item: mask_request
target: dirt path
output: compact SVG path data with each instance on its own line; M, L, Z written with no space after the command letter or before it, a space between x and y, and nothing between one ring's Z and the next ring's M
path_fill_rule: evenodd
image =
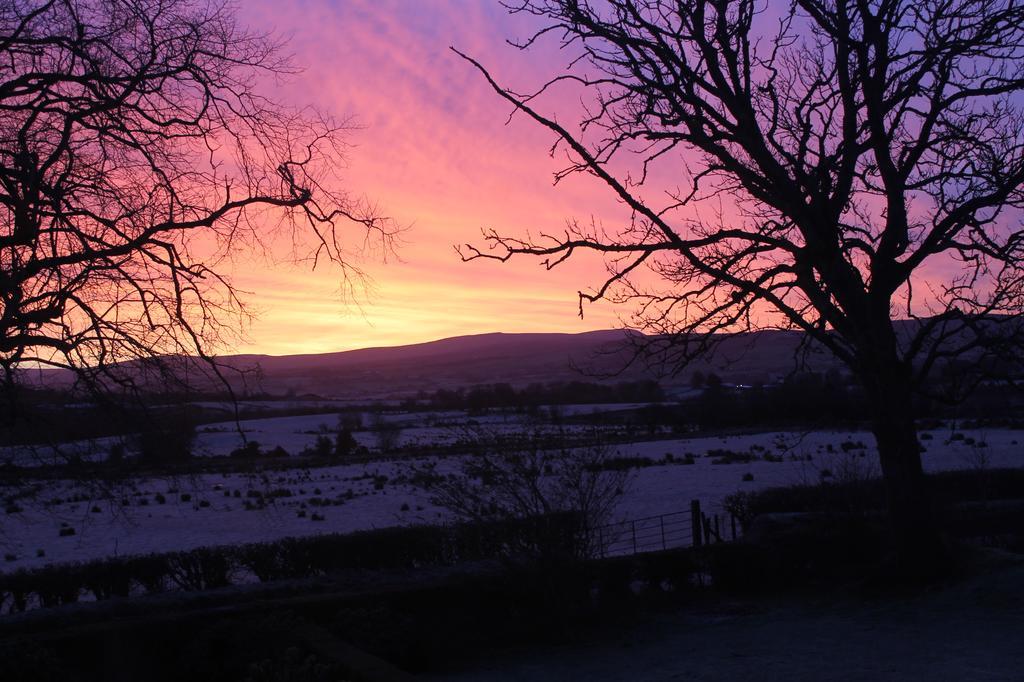
M572 680L597 682L702 680L837 680L926 680L931 681L1024 680L1024 562L1006 557L974 579L912 598L845 601L841 603L787 605L760 603L699 613L684 613L658 617L647 624L598 643L533 649L498 657L451 675L429 677L433 680L510 682Z

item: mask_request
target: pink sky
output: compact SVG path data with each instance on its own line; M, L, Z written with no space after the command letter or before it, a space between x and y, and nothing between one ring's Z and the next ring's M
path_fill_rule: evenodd
M505 83L527 89L564 67L567 57L551 50L523 53L505 44L505 39L526 36L530 28L523 18L509 16L497 4L476 1L306 0L285 5L267 0L242 3L242 20L252 28L284 34L304 72L281 87L281 95L295 104L310 104L339 116L353 115L364 128L352 134L348 188L369 197L408 229L395 257L382 262L378 253L360 256L357 263L372 277L373 285L356 307L343 303L338 269L323 265L312 272L308 264L239 262L234 277L257 316L238 352L299 353L418 342L454 335L498 331L578 331L619 326L617 314L609 305L590 305L583 320L577 316L577 290L600 283L601 263L581 259L548 273L536 261L461 263L452 245L478 239L483 227L514 234L560 228L568 218L615 220L623 213L602 185L580 178L552 187L552 173L559 165L546 154L553 138L534 124L519 118L505 125L510 110L467 64L447 49L452 44L480 59Z
M497 2L478 0L301 0L284 4L270 0L247 0L240 4L241 18L250 28L286 37L302 73L276 87L276 96L296 106L310 105L340 117L353 116L362 127L352 133L346 188L375 202L407 230L395 256L383 261L379 253L352 251L351 260L371 277L372 285L352 304L343 300L340 270L325 264L313 271L308 263L239 260L231 274L257 316L242 342L226 352L307 353L420 342L449 336L489 332L580 331L621 326L631 312L605 303L587 305L582 321L577 314L577 291L601 285L605 269L600 261L580 253L554 271L546 271L537 260L460 262L453 245L480 241L482 228L509 235L560 231L567 220L599 221L612 233L629 217L605 186L592 178L574 176L553 187L552 174L565 159L548 157L553 135L520 115L507 124L510 110L473 68L448 49L453 45L487 66L498 81L519 92L531 91L566 68L572 57L557 50L557 40L543 41L524 53L505 42L530 36L536 25L532 17L508 14ZM678 158L663 157L649 192L688 185ZM564 90L541 99L540 109L562 115L562 122L575 121L579 94ZM932 258L919 272L921 281L946 280L962 266L947 258ZM927 314L927 300L914 303L919 313ZM353 233L352 246L360 246L362 234Z

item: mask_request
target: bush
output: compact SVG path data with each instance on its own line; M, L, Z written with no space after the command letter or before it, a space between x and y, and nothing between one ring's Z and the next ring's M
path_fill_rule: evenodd
M194 550L172 554L167 557L168 576L173 584L184 590L202 590L230 586L233 567L229 548L200 548Z
M880 478L853 480L829 476L818 485L798 485L769 488L757 491L739 491L727 496L723 506L747 529L757 515L775 513L801 513L862 514L884 510L886 506L884 483ZM928 474L927 481L934 503L940 507L953 505L963 502L1003 499L1024 499L1024 469L988 469L947 471Z
M302 455L311 456L321 458L325 458L329 457L333 454L335 445L327 435L319 434L312 445L303 450Z
M127 597L131 593L132 581L132 565L128 562L116 559L109 559L84 564L81 569L82 582L85 589L92 593L96 600L102 600L114 597Z
M196 432L195 423L185 408L147 412L137 418L139 429L134 438L134 443L140 460L149 464L166 464L180 462L191 458Z
M278 458L286 458L290 456L288 452L282 446L278 445L271 450L267 453L267 457Z
M302 551L303 545L302 540L286 539L276 543L252 543L238 547L235 552L235 556L240 566L248 570L261 582L267 582L291 578L305 578L315 576L317 572L307 554Z
M389 453L395 449L400 441L403 429L398 423L385 419L382 414L376 412L373 422L373 428L375 432L378 448L382 453Z
M120 561L124 563L127 573L131 576L132 582L140 587L145 593L152 594L162 592L166 590L170 573L169 555L146 555L111 561Z
M31 585L31 591L36 597L40 605L44 607L53 607L77 602L82 591L81 573L78 564L74 564L68 569L58 566L49 566L32 572Z
M601 552L595 530L606 524L629 481L628 469L634 460L613 456L611 448L598 444L586 447L570 447L561 441L562 447L551 448L550 440L534 432L518 446L504 445L492 448L496 440L491 433L480 431L474 434L479 453L461 460L458 470L441 476L431 463L409 469L408 479L417 481L430 496L431 502L450 511L458 518L471 524L514 523L565 515L573 521L574 533L549 544L528 543L520 545L508 545L498 556L514 554L557 555L568 552L581 558L595 556ZM546 539L542 534L533 539Z
M748 463L757 459L758 457L751 453L743 453L725 449L712 449L708 451L707 456L712 458L712 464L723 464Z
M257 441L251 440L245 443L243 447L230 451L230 458L258 458L261 454L261 446Z
M334 446L334 456L338 458L347 458L353 455L358 447L358 444L351 431L347 426L341 425L337 434Z

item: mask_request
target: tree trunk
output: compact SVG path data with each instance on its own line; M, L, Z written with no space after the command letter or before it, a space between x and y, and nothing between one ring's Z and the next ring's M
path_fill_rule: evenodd
M928 562L939 559L942 544L921 462L921 452L914 420L909 372L899 365L891 365L865 381L872 414L872 430L876 439L886 491L891 529L899 560L909 567L920 567Z

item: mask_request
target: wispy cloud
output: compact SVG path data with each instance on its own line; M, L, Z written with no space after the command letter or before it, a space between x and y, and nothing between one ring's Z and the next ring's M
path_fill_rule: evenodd
M314 0L288 4L262 0L244 3L243 19L253 27L285 35L304 73L277 87L279 96L344 116L352 114L363 127L352 134L348 187L377 201L401 223L410 226L398 259L385 265L369 259L360 264L376 282L359 314L342 304L337 271L282 265L240 279L260 317L249 331L249 342L243 350L274 353L324 351L361 346L422 341L439 336L488 331L566 330L577 331L614 325L615 313L607 307L590 307L585 321L576 317L576 290L597 282L601 272L598 262L573 263L553 272L544 272L536 262L463 264L452 245L478 240L482 227L512 232L559 230L567 218L599 215L611 221L624 219L621 208L595 183L580 178L552 188L551 174L559 162L547 157L550 135L518 117L506 126L509 109L468 66L447 48L453 44L489 63L511 86L535 87L568 59L554 51L522 53L504 41L530 32L525 18L508 16L497 4L475 2L340 1Z

